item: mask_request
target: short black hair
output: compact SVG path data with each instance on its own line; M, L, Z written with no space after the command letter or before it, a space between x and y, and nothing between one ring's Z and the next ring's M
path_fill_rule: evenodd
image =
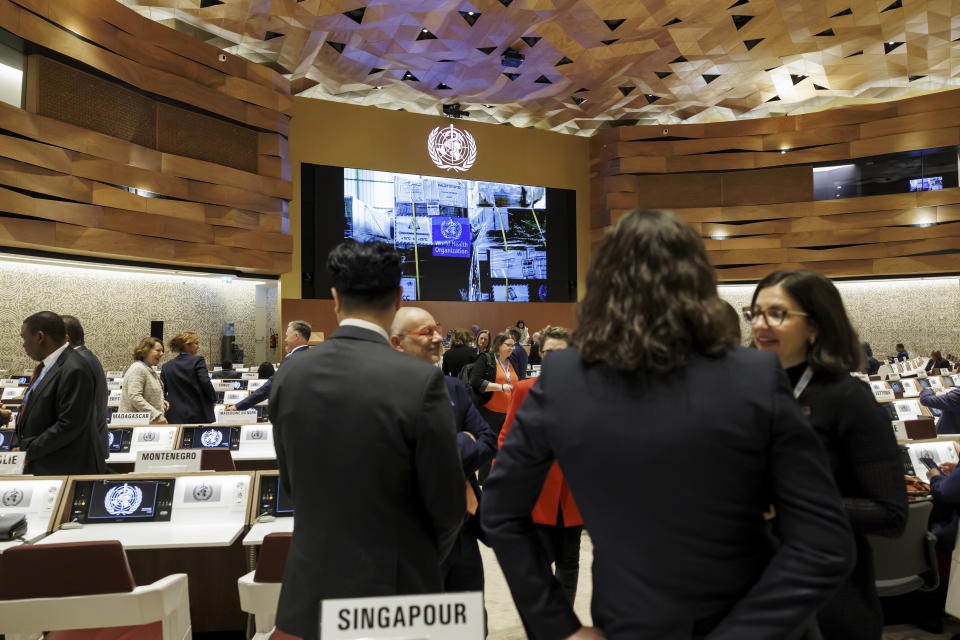
M381 242L359 242L348 240L336 246L328 256L326 266L333 286L336 290L343 306L348 310L363 309L382 311L390 307L400 287L401 267L401 258L392 245Z
M84 345L84 331L79 319L71 315L62 315L61 317L64 323L66 332L72 344L80 345Z
M41 311L26 318L23 323L31 333L36 333L42 331L55 342L62 343L66 338L66 330L63 319L56 313L49 311Z
M903 344L902 343L898 343L897 345L896 343L896 348L900 349L904 349L905 348Z
M230 360L223 360L221 363L221 368L224 370L232 370L233 366L233 362Z
M507 328L506 333L509 333L515 341L519 341L521 339L522 333L519 328L514 326Z

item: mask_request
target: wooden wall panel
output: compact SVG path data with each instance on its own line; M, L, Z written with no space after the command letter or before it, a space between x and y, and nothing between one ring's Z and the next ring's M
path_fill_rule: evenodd
M98 70L103 76L82 71L61 60L37 54L28 57L26 110L0 103L0 245L80 255L275 274L290 271L293 246L285 216L292 193L286 136L290 112L289 83L276 73L230 55L225 63L219 63L220 50L153 22L111 0L90 0L80 5L19 0L0 0L0 25L27 40Z
M722 281L755 280L778 268L810 268L834 277L924 274L960 272L960 188L814 201L812 164L847 160L874 155L960 145L960 89L899 101L780 118L686 125L621 127L599 133L591 143L595 190L591 241L598 242L604 228L636 207L672 209L699 232Z

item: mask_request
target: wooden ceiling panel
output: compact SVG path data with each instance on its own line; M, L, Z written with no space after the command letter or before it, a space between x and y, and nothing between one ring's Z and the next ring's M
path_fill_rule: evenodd
M242 57L288 75L297 95L434 114L445 104L459 102L473 120L527 126L585 135L620 122L647 123L709 122L815 112L851 105L888 101L960 86L960 29L952 23L960 13L960 0L906 0L892 10L886 0L753 0L734 6L727 0L515 0L507 7L497 0L434 4L443 8L428 11L420 0L380 0L368 8L362 0L230 0L204 8L199 0L121 0L140 13ZM518 68L505 67L501 56L510 47L525 56Z

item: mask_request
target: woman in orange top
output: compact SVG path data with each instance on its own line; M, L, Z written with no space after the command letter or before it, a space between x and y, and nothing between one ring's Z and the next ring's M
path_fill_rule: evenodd
M470 383L472 388L484 397L484 404L477 408L495 434L499 434L510 405L510 397L518 380L517 374L508 359L516 342L509 333L504 332L497 335L494 339L489 352L480 354L470 373ZM479 482L483 483L490 471L490 462L479 469Z
M583 521L575 503L569 487L556 460L551 467L532 513L532 518L550 563L555 563L555 576L572 607L577 591L581 537ZM532 377L518 382L512 395L510 405L498 441L498 448L502 445L510 429L514 416L531 388L538 378ZM565 349L569 346L569 329L557 326L548 326L540 331L544 360L550 352Z

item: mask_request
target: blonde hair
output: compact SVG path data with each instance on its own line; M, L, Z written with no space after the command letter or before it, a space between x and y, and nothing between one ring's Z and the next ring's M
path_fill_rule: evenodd
M169 341L168 344L171 350L178 352L184 351L187 346L191 344L198 343L199 341L198 335L194 332L181 332Z
M148 353L158 344L162 347L162 342L158 339L154 337L146 337L141 339L134 349L132 353L134 361L143 361Z

